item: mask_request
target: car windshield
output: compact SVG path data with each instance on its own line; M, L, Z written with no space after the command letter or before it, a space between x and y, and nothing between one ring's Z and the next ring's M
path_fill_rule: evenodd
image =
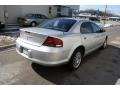
M44 22L37 27L41 28L50 29L60 31L66 32L70 30L69 29L76 23L76 20L70 19L51 19L53 20L49 20L45 22Z

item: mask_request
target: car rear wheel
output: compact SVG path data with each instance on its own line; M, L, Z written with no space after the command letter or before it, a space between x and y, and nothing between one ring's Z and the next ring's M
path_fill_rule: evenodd
M32 22L31 25L33 27L34 27L38 24L36 22Z
M78 48L73 54L68 64L71 70L74 70L78 69L81 63L82 58L82 54L80 50Z

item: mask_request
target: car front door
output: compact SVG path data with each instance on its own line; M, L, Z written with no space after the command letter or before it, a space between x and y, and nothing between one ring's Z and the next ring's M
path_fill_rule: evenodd
M44 15L38 14L38 22L41 23L46 20L46 17Z
M80 30L81 34L82 38L81 36L82 42L84 45L86 50L86 54L92 51L96 48L96 35L93 31L93 29L91 23L92 22L83 22L81 25Z

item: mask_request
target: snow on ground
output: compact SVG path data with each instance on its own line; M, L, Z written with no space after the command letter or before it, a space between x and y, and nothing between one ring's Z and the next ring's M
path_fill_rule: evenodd
M0 38L0 46L9 45L10 44L14 44L16 40L16 38L8 36L1 35Z

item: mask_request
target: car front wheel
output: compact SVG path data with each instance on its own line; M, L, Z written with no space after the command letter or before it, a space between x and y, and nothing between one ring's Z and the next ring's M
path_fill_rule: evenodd
M102 49L105 49L107 46L107 38L106 38L102 46Z

